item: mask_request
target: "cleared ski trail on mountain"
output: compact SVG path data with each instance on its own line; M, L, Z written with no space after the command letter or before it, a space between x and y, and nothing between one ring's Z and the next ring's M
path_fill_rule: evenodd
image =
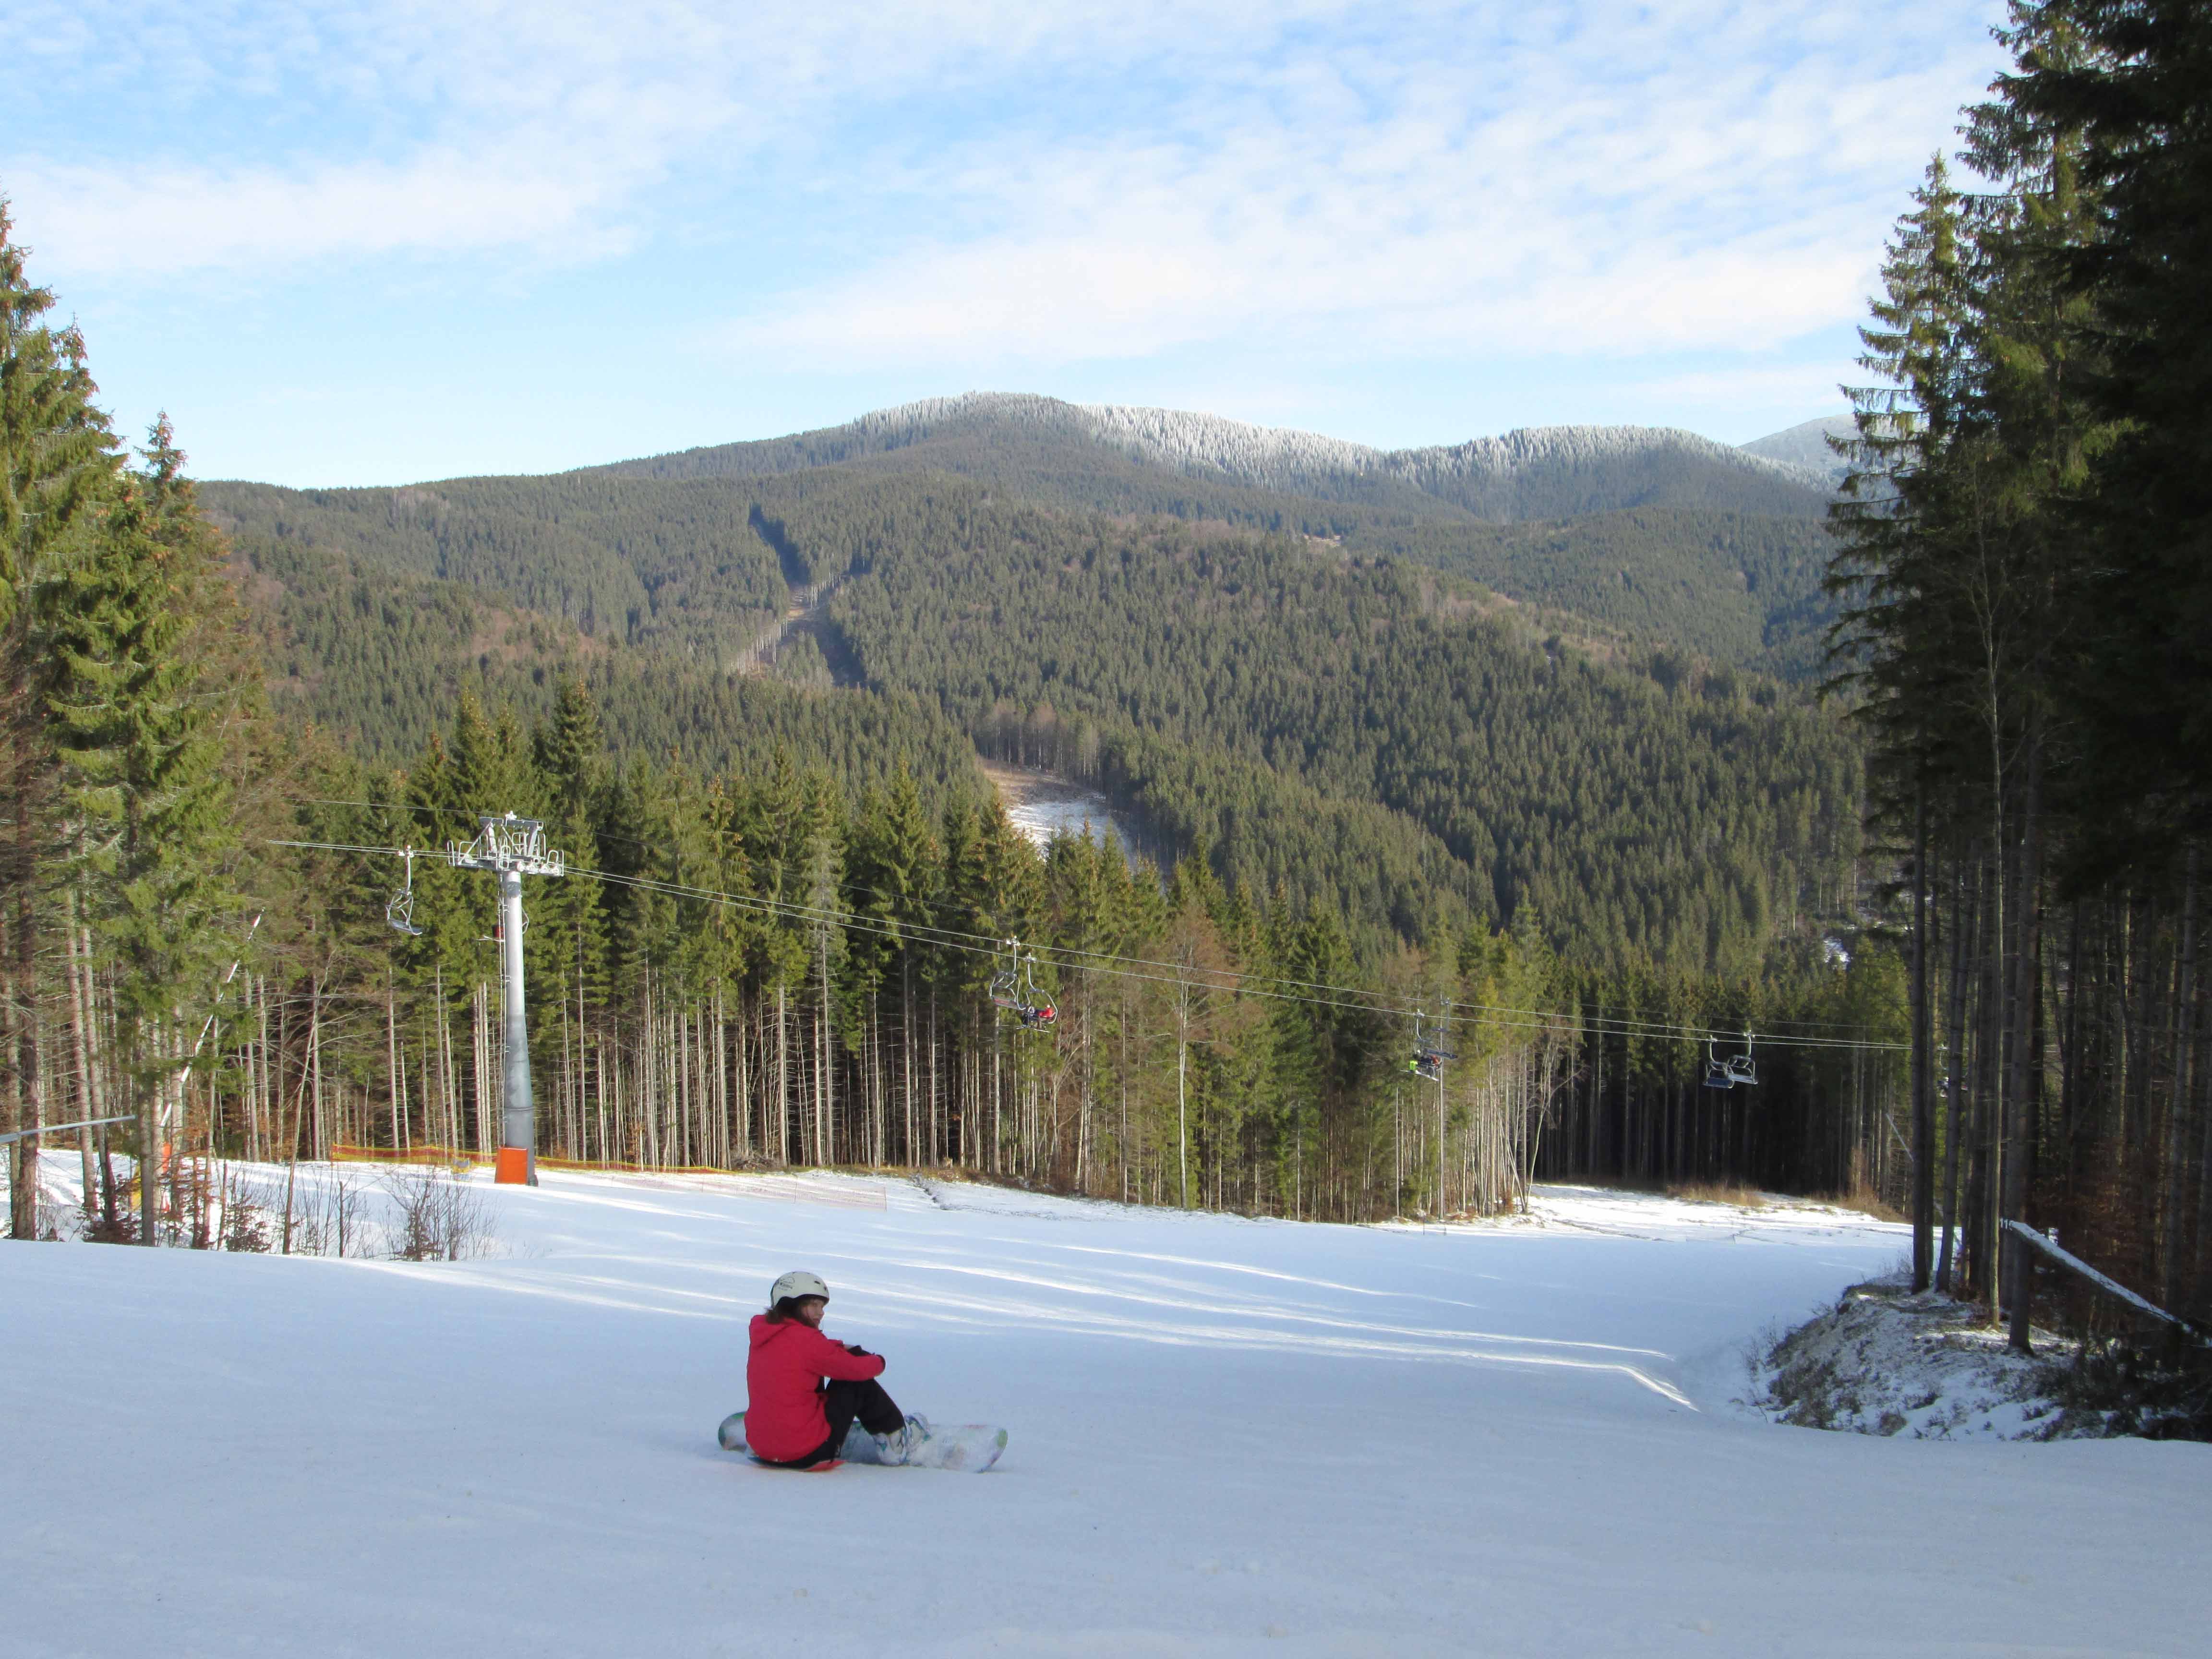
M1826 1211L1741 1212L1567 1188L1542 1194L1540 1222L1436 1231L1306 1226L1078 1204L955 1183L894 1184L880 1212L745 1197L724 1182L550 1174L538 1190L485 1189L501 1255L446 1266L0 1243L1 1404L12 1431L0 1544L15 1598L0 1647L11 1655L1146 1654L2179 1654L2202 1651L2212 1529L2212 1447L2135 1443L1934 1445L1766 1426L1733 1409L1747 1341L1897 1261L1902 1231ZM777 1272L820 1271L835 1292L825 1328L888 1353L887 1387L910 1410L1012 1429L1005 1461L984 1479L858 1468L817 1477L766 1471L715 1447L715 1424L744 1402L744 1326Z

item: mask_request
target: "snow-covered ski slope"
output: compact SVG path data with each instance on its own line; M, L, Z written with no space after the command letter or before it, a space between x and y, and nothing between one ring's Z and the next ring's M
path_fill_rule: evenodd
M11 1243L0 1247L1 1403L9 1431L0 1545L12 1596L0 1644L8 1655L1831 1655L2203 1653L2212 1535L2212 1447L2135 1442L1944 1445L1770 1426L1731 1407L1748 1340L1897 1261L1899 1231L1828 1211L1741 1212L1572 1189L1544 1194L1538 1223L1433 1230L1297 1225L1073 1203L957 1183L894 1184L881 1211L750 1197L734 1182L555 1175L541 1188L486 1191L501 1255L439 1266ZM827 1329L888 1353L887 1386L910 1409L1012 1430L1004 1462L982 1480L854 1467L822 1476L766 1471L716 1448L715 1425L744 1401L744 1325L775 1273L798 1265L824 1273L835 1291Z

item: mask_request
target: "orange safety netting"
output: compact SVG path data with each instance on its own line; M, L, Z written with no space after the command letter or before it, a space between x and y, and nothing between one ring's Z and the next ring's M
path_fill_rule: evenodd
M541 1156L536 1159L537 1168L569 1172L676 1176L715 1176L787 1196L848 1206L888 1208L888 1198L879 1187L872 1194L829 1188L805 1190L792 1175L731 1170L712 1166L649 1164L606 1162ZM402 1148L336 1144L330 1150L330 1161L396 1164L441 1164L452 1166L489 1167L495 1162L496 1153L418 1144Z

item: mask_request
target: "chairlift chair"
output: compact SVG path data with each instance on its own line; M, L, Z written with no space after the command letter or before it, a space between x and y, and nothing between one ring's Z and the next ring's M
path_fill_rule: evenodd
M1752 1033L1747 1030L1744 1033L1745 1050L1741 1054L1729 1056L1727 1062L1730 1085L1756 1086L1759 1081L1753 1054L1753 1041Z
M1008 967L994 974L988 993L994 1006L1013 1015L1018 1030L1034 1031L1049 1030L1057 1022L1057 1008L1035 984L1035 954L1024 955L1018 939L1010 939Z
M401 852L405 867L405 879L404 887L388 901L386 914L388 924L397 931L411 937L421 937L424 930L412 923L414 896L412 887L412 864L416 852L410 847Z
M1036 959L1033 952L1024 957L1020 983L1017 994L1019 1001L1016 1012L1022 1028L1030 1030L1046 1030L1056 1024L1057 1007L1035 983Z
M1720 1090L1734 1089L1737 1080L1733 1069L1732 1057L1719 1056L1715 1040L1708 1037L1708 1057L1702 1087Z
M1012 953L1007 968L995 971L989 983L988 994L992 1003L1000 1009L1012 1011L1017 1008L1017 984L1018 974L1018 952L1017 942L1010 940L1007 944Z
M1443 1060L1458 1058L1455 1052L1443 1048L1427 1038L1425 1032L1425 1016L1417 1010L1412 1055L1407 1066L1409 1073L1425 1080L1440 1080Z

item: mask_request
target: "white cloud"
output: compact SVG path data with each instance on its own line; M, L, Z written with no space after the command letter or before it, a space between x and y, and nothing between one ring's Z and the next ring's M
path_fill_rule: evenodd
M617 196L624 179L580 157L551 163L544 150L517 147L497 153L431 151L398 165L371 161L330 165L294 173L253 167L223 173L177 167L131 175L86 167L36 167L16 176L15 191L30 240L56 251L64 267L114 275L345 256L374 256L431 249L449 252L537 243L566 233L579 254L605 253L621 246L622 236L594 222L590 214Z
M1158 131L966 146L911 185L989 228L954 239L921 237L847 278L735 322L723 339L748 361L771 365L1011 365L1149 356L1201 342L1242 339L1324 356L1767 347L1857 313L1885 227L1920 158L1975 79L1965 55L1887 65L1762 65L1753 46L1781 47L1733 11L1656 28L1640 10L1598 9L1575 32L1560 9L1544 50L1498 52L1494 42L1410 41L1354 73L1314 63L1259 85L1200 85Z
M730 283L720 341L763 367L972 367L1146 356L1200 343L1255 342L1328 357L1769 345L1855 314L1905 182L1991 61L1965 14L1903 0L1869 0L1843 25L1827 5L1691 0L1662 9L1621 0L1353 6L1346 0L953 0L874 6L769 0L743 7L678 0L403 0L313 8L30 0L0 32L0 96L45 114L0 173L46 270L127 282L182 271L482 253L594 259L648 246L665 229L774 211L785 241L838 278L796 292ZM127 112L106 141L64 115L70 96ZM833 196L837 215L807 221L809 191Z
M51 117L21 124L0 176L56 266L72 275L252 265L356 252L465 252L568 238L581 217L634 220L670 168L711 150L723 167L777 149L808 154L835 172L840 123L867 118L872 108L966 82L999 88L1041 65L1101 71L1141 58L1157 64L1178 51L1342 9L1346 0L1094 1L1043 7L1020 0L916 0L876 7L762 0L741 7L685 0L408 0L314 8L27 0L0 25L0 99ZM135 119L83 122L87 105Z

